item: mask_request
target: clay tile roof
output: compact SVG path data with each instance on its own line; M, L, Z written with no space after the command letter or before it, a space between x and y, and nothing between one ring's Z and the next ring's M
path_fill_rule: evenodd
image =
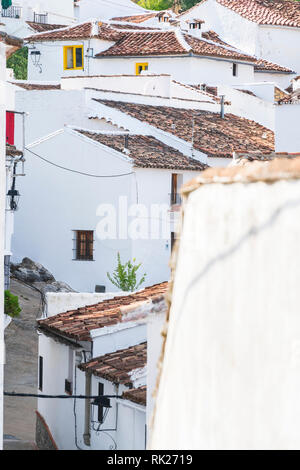
M31 29L38 33L49 31L56 29L66 28L68 26L64 25L52 24L41 23L37 23L28 21L26 22L30 27Z
M17 150L15 146L14 145L6 144L6 156L10 156L14 157L21 156L24 154L21 151Z
M179 54L187 54L187 49L178 41L174 31L153 31L149 32L139 31L131 32L124 33L122 37L112 46L106 50L97 54L96 57L115 56L125 56L136 55L140 56L155 55L163 55L170 54L174 55Z
M219 35L216 32L212 30L207 30L209 31L202 32L201 37L202 35L202 38L218 43L222 45L229 46L229 44L220 39Z
M39 91L46 90L54 90L61 89L61 85L59 84L41 84L27 83L9 82L19 87L30 91L35 90L41 90Z
M271 72L290 73L295 73L290 69L271 62L262 59L258 59L256 65L255 63L254 70L256 71Z
M124 399L128 400L141 405L146 406L147 387L146 385L138 388L125 391L122 395Z
M82 23L75 26L70 26L46 32L40 33L30 36L24 39L30 42L51 41L75 40L82 39L88 39L94 37L105 40L110 41L119 40L121 33L106 24L99 22L96 35L93 34L93 25L91 21L87 21L89 22Z
M246 154L242 153L237 155L237 158L235 163L233 164L237 164L242 165L249 162L258 161L269 161L273 160L277 158L281 158L290 159L300 157L300 153L277 152L274 152L269 154L265 154L253 152Z
M215 157L232 158L233 151L241 151L245 152L254 151L259 151L267 153L274 151L274 132L255 122L229 113L222 119L218 113L214 113L209 111L197 110L194 114L195 118L194 133L194 147L210 157ZM176 136L188 142L192 142L192 110L162 106L154 106L97 99L96 101L119 110L139 120Z
M277 101L278 104L291 104L298 103L300 99L300 89L298 89L294 91L281 97Z
M189 45L190 45L192 50L195 55L220 57L237 60L243 60L254 63L257 62L255 58L247 54L240 52L231 46L228 45L219 39L218 44L212 44L211 39L208 41L204 39L200 39L195 37L188 34L184 34L184 38ZM216 39L212 40L215 41Z
M146 168L159 168L164 169L202 171L209 166L194 159L187 157L177 150L168 146L155 138L151 136L139 135L128 135L128 137L128 149L130 153L125 155L128 157L133 159L135 167ZM120 152L123 152L125 145L125 138L126 134L106 134L89 131L76 130L81 134L111 148Z
M300 27L300 4L298 1L276 0L215 0L220 4L230 9L239 14L243 17L249 20L262 25L284 26L295 27Z
M124 33L117 42L106 50L96 54L96 57L119 56L130 56L169 55L188 55L192 53L195 55L219 57L256 63L256 58L244 53L238 51L232 47L221 45L219 39L219 44L214 44L210 41L194 37L188 34L183 34L178 31L136 31Z
M116 17L112 18L112 20L117 21L121 21L133 23L137 23L138 24L148 20L156 16L156 12L154 13L148 13L136 15L121 17Z
M268 182L274 182L279 180L300 179L300 157L296 157L294 158L276 158L270 161L257 161L241 166L240 165L230 166L223 168L217 167L206 170L189 182L183 185L181 190L182 194L187 195L191 192L197 189L204 184L208 184L221 183L225 184L242 183L252 183L261 181Z
M145 342L140 344L95 358L87 363L78 365L80 370L90 372L94 375L105 379L114 383L122 384L132 388L133 385L131 377L131 373L137 369L142 369L146 366L147 360L147 343Z
M0 42L4 43L6 46L6 59L7 59L18 50L22 47L24 41L20 39L13 36L11 36L6 33L1 31L0 34Z
M165 282L144 289L140 291L125 296L121 296L95 304L68 311L45 319L38 320L38 327L42 330L48 331L79 341L91 341L90 330L101 328L108 326L114 325L122 321L122 317L121 308L132 303L150 300L166 293L169 284Z

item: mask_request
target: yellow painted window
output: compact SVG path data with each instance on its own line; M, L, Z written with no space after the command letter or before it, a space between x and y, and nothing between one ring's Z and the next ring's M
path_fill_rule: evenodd
M135 66L136 71L136 75L140 75L140 73L144 70L148 70L148 63L136 63Z
M83 46L64 46L64 69L67 70L78 70L83 69L84 64L83 57Z

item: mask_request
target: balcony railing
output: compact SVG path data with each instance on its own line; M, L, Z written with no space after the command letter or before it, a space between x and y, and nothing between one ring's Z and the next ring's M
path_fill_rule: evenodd
M47 24L48 22L48 13L44 14L40 14L34 13L34 23Z
M181 199L181 195L178 193L171 193L169 194L170 198L170 205L172 206L177 205L181 205L182 200Z
M9 8L1 10L1 15L2 17L11 18L17 18L15 19L21 18L22 11L22 7L18 6L10 6Z

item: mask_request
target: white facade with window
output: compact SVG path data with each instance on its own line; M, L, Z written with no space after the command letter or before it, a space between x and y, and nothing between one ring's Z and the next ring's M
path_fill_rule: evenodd
M233 86L240 83L254 81L254 68L252 64L248 63L211 57L178 57L174 56L148 57L143 56L129 57L114 57L110 58L102 57L94 57L99 53L107 49L115 43L96 39L86 40L43 42L38 42L38 35L34 47L29 44L28 80L59 81L62 77L77 76L110 75L120 74L129 75L136 74L137 64L146 64L148 72L156 74L170 74L174 80L189 84L208 83L222 83ZM82 55L80 59L81 66L72 68L65 66L65 47L82 47ZM69 65L74 64L71 52Z
M5 223L5 149L5 84L6 75L5 58L5 47L0 43L0 186L1 190L0 195L0 225L2 229L0 232L0 450L2 449L3 443L3 376L4 354L4 276L4 232L3 228Z
M109 290L115 290L107 278L107 273L115 270L118 251L123 262L133 258L142 263L140 274L147 273L146 286L167 280L169 276L168 262L171 248L171 232L174 225L170 202L172 173L181 173L183 183L194 177L197 172L161 169L134 168L124 153L117 152L79 134L67 128L30 146L29 150L35 153L26 152L26 176L20 183L20 191L22 195L22 210L16 214L15 222L16 228L13 240L14 257L17 261L26 255L46 266L57 279L62 279L76 290L94 292L96 285L105 286ZM76 231L93 231L93 259L88 260L80 259L76 256ZM100 239L96 233L104 219L105 204L109 205L108 210L116 211L111 220L117 222L117 231L108 232L108 239ZM128 231L119 229L120 216L128 211ZM96 178L83 175L126 175L114 178ZM136 234L134 220L140 229L146 232L146 239ZM170 231L163 229L170 219ZM157 236L155 231L157 222L160 223ZM73 170L68 172L54 164ZM36 154L53 163L47 163Z
M300 29L290 27L266 25L262 25L248 20L229 8L221 5L215 0L206 0L200 3L194 8L184 14L180 18L182 23L191 18L196 17L200 18L205 21L205 28L214 30L220 35L223 40L236 47L250 54L254 55L290 68L296 72L300 72L300 60L298 48L300 33Z
M33 1L29 0L12 0L12 6L7 9L2 9L0 6L0 15L1 23L4 23L6 32L9 34L19 37L24 37L32 32L27 22L31 22L51 24L67 25L75 22L74 11L74 0L37 0Z
M78 366L89 361L93 358L134 346L147 341L147 327L144 318L138 322L134 321L128 321L124 324L119 323L108 328L101 328L91 331L92 342L79 342L51 334L50 336L42 330L39 333L39 391L45 394L58 395L70 394L99 396L104 395L112 395L116 398L110 398L111 409L104 409L92 404L93 400L69 399L38 399L37 411L46 424L48 431L59 450L142 450L146 448L146 406L135 403L128 399L117 398L122 396L124 391L129 390L128 386L115 384L110 381L94 375L87 376ZM147 384L147 373L145 368L136 374L136 379L132 375L133 389ZM62 294L49 294L53 296L59 298ZM72 308L72 304L66 305L67 309ZM98 302L97 294L93 303ZM83 299L80 306L86 305Z

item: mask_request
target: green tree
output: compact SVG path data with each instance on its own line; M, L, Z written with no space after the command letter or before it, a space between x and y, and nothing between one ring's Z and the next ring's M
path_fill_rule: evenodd
M5 299L4 306L4 310L5 314L11 317L18 317L21 311L21 309L19 305L18 297L12 294L9 290L5 290L4 301Z
M138 3L141 6L146 9L151 10L165 10L169 9L172 5L173 4L173 0L139 0Z
M19 80L27 80L27 76L28 54L28 49L27 47L23 47L14 53L7 61L7 66L8 68L12 68L14 71L15 78Z
M180 0L180 4L182 11L184 11L192 7L198 3L200 3L200 1L198 0Z
M136 3L148 10L164 10L169 9L173 6L174 2L174 0L136 0ZM190 8L198 3L200 3L200 0L181 0L179 1L181 10L184 11Z
M145 281L146 276L145 272L140 281L137 281L137 271L140 267L142 263L134 264L136 260L133 257L132 263L130 260L123 264L122 264L119 252L117 258L117 267L111 276L107 271L107 276L110 281L117 287L123 291L133 291L137 290L140 285Z

